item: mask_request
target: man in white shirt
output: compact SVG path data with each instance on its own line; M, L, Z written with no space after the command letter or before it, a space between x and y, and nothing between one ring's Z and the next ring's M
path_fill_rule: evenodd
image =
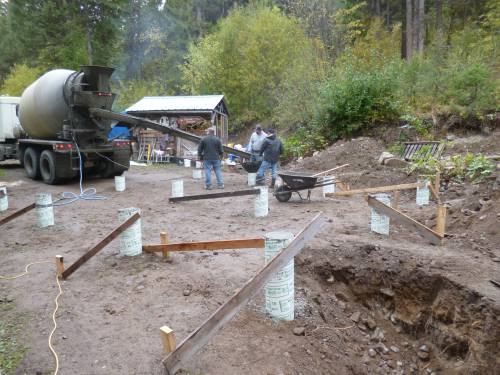
M251 136L249 143L246 150L252 154L251 161L262 161L261 150L262 150L262 146L267 136L267 135L262 129L261 125L257 124L254 131Z

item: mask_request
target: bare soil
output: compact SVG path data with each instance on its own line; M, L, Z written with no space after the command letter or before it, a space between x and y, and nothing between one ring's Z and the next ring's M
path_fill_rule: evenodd
M62 254L68 266L118 224L117 209L134 206L142 210L143 244L159 243L159 233L166 230L170 241L193 241L257 237L278 229L297 233L319 211L324 211L331 221L329 227L296 257L296 319L292 322L276 322L265 314L262 294L253 300L186 366L184 374L499 374L500 370L500 289L489 281L500 279L499 186L494 178L480 186L454 186L442 194L451 205L445 243L440 248L429 244L417 234L392 222L389 237L370 233L370 210L361 196L323 199L320 189L313 190L311 202L301 202L295 195L289 203L280 203L271 195L269 217L254 218L253 198L245 197L168 204L172 179L184 177L185 194L202 193L202 182L191 178L191 169L173 166L156 167L132 167L127 174L127 191L115 193L113 180L88 179L84 183L109 199L102 201L82 201L55 209L56 226L39 230L33 211L0 228L0 275L18 274L29 262L47 260L51 263L32 265L29 275L12 281L0 280L0 304L8 302L15 306L8 312L0 309L2 322L13 322L17 315L25 317L15 338L28 349L14 374L52 374L55 365L47 344L56 292L54 257ZM158 329L165 324L174 329L179 343L261 268L265 260L260 249L195 252L173 255L170 263L151 253L129 258L119 255L119 241L114 241L62 284L63 292L57 317L58 327L53 341L60 360L60 374L164 374L161 362L164 355ZM347 162L352 165L342 173L354 188L416 180L401 170L376 165L376 159L385 145L368 138L345 142L292 168L306 170L324 170ZM1 180L9 185L9 213L32 202L35 192L77 192L77 182L62 186L48 186L25 178L22 168L9 166ZM431 227L435 219L435 203L422 207L415 206L415 193L410 191L401 194L401 209ZM224 173L227 191L245 188L246 174L240 172ZM293 328L304 327L304 335L294 335ZM479 204L468 211L463 208L474 203Z

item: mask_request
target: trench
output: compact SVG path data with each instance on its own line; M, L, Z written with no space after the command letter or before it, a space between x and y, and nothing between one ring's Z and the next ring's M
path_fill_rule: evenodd
M353 307L349 313L358 307L372 312L374 316L391 323L394 328L393 333L399 336L401 340L412 340L417 346L427 342L433 349L429 362L422 363L415 357L416 365L403 373L425 373L425 367L438 369L436 373L457 374L500 374L500 325L498 319L500 311L493 301L439 274L432 274L416 268L391 270L391 268L367 266L362 263L346 265L333 263L323 256L314 261L298 262L298 271L301 277L313 277L322 289L322 293L332 295L341 300L349 300Z

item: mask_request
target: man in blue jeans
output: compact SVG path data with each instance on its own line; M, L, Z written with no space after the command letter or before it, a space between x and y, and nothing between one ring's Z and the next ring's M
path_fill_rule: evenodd
M224 189L224 184L221 171L221 162L220 160L223 155L223 148L220 139L216 137L214 127L208 129L208 136L203 137L198 147L198 158L203 161L205 174L205 187L207 190L211 190L211 169L213 168L217 179L218 189Z
M265 185L265 178L264 173L269 169L271 169L271 175L272 179L271 181L270 188L274 188L276 183L278 163L280 156L284 150L282 142L277 138L274 129L269 129L267 138L264 141L261 150L261 156L263 153L263 160L261 165L257 173L256 180L257 185Z

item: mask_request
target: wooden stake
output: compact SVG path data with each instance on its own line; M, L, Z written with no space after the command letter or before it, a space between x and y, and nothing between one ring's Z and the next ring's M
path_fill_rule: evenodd
M188 364L189 358L202 348L205 344L209 342L216 333L237 314L240 309L247 304L250 299L257 294L260 289L286 265L323 229L326 224L326 217L320 212L294 239L289 245L285 248L268 263L251 279L224 304L217 309L209 318L180 343L179 347L173 352L168 355L163 361L167 375L173 375L184 365Z
M398 209L399 202L400 196L400 191L398 190L394 190L393 193L393 198L391 206L395 209Z
M443 204L438 204L437 207L436 224L435 231L440 235L444 237L445 233L445 225L446 221L447 209L445 205Z
M440 173L438 170L436 173L434 187L437 201L439 199L440 185Z
M61 280L64 270L64 265L63 256L59 255L58 254L55 258L56 264L57 275Z
M160 241L162 245L167 245L168 243L168 237L166 232L161 232L160 235ZM162 252L164 258L168 259L170 255L168 250L167 249L163 249Z
M172 352L176 349L176 344L175 335L172 329L167 326L162 326L160 329L161 333L161 336L164 348L166 354L170 354Z

